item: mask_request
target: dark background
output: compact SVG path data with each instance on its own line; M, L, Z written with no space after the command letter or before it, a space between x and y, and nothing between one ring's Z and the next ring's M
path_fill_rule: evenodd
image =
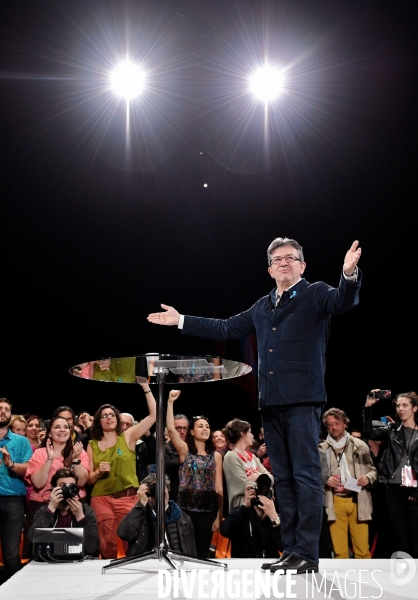
M307 279L337 285L345 253L356 238L363 249L360 265L365 277L358 308L333 320L327 355L328 406L342 406L356 424L366 394L372 387L391 388L394 393L416 389L416 323L417 77L417 17L414 3L387 1L174 1L2 1L0 10L1 272L1 362L0 395L12 400L15 413L36 412L47 418L60 403L94 412L101 403L110 401L139 418L146 413L142 393L136 386L104 384L76 379L67 373L73 364L106 356L129 356L148 352L213 354L243 361L240 342L223 344L181 336L175 328L160 328L146 322L147 313L157 311L161 302L173 305L182 313L225 318L246 309L274 287L267 272L266 247L275 236L295 237L304 247ZM176 408L189 415L206 413L216 428L237 415L259 425L252 374L239 381L186 385ZM130 144L126 144L126 108L105 87L109 71L127 51L151 73L146 93L131 105ZM243 95L246 74L266 58L288 69L287 92L270 110L264 127L264 108ZM390 402L377 407L376 416L390 413Z

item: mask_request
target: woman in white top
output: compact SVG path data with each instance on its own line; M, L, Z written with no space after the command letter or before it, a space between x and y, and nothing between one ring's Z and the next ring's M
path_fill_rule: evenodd
M265 468L257 457L246 449L251 447L254 439L249 422L238 419L232 419L225 427L222 431L227 441L233 446L233 450L226 454L224 460L224 471L227 488L229 507L229 511L243 503L246 486L250 484L255 484L260 474L267 474L270 478L273 486L273 477Z

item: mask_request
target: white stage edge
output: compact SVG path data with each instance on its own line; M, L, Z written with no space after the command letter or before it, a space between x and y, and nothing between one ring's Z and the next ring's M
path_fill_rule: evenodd
M274 579L261 570L262 559L227 559L228 570L213 568L209 570L198 564L184 563L176 574L163 562L154 559L108 570L102 575L102 567L110 562L101 560L62 564L29 563L18 573L0 587L0 598L10 600L114 600L177 598L185 599L228 598L300 598L366 599L398 600L402 598L418 599L418 562L411 559L385 560L342 560L324 559L320 561L319 573L312 575L290 575Z

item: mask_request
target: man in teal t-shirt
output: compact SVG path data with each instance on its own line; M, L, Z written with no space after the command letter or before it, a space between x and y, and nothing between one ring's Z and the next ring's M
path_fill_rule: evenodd
M2 548L4 567L4 579L8 579L21 568L20 553L20 542L25 512L25 506L24 501L26 493L26 488L23 480L32 451L29 441L26 437L12 433L9 429L12 407L10 402L5 398L0 398L0 537Z

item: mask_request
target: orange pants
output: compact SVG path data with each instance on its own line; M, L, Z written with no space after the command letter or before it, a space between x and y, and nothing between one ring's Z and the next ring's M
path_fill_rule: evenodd
M96 516L100 541L100 554L102 559L112 559L117 558L117 549L118 541L117 530L118 526L123 519L137 503L138 499L137 495L118 498L108 495L104 496L91 497L90 506L94 511ZM127 542L123 542L124 548L126 554L128 546Z

